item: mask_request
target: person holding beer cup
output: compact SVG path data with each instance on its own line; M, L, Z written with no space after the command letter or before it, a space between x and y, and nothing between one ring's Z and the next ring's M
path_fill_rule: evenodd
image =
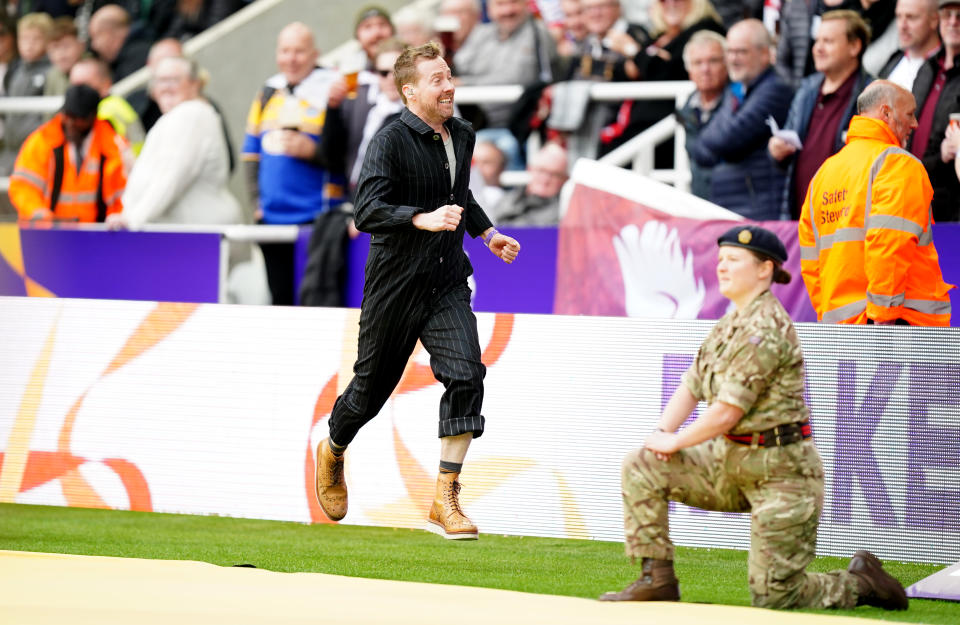
M941 147L942 152L951 152L958 178L960 180L960 159L955 158L960 148L960 112L949 113L949 121L945 135L945 140ZM944 160L950 160L949 158Z
M343 138L327 130L325 122L327 111L339 107L347 92L344 80L337 71L317 66L318 52L311 29L301 22L293 22L282 29L277 39L276 56L277 73L267 79L253 100L248 116L242 154L248 189L257 222L270 225L311 225L317 215L337 209L346 198L346 183L343 171ZM294 243L264 243L260 245L263 254L273 304L294 305Z

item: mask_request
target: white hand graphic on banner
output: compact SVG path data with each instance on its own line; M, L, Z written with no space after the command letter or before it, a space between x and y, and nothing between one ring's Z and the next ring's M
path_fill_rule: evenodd
M664 223L651 220L644 225L642 233L634 223L626 226L612 240L618 258L625 287L625 300L626 312L629 317L642 317L695 319L704 304L705 290L703 279L697 279L694 273L692 252L682 253L676 229L670 229Z

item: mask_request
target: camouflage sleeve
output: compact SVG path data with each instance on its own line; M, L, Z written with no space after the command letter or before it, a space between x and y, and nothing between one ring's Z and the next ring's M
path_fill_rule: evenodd
M723 402L740 408L747 414L767 387L769 380L780 364L781 340L775 333L755 329L745 334L743 342L732 354L727 364L716 399Z
M702 379L699 372L698 364L700 360L700 352L699 350L697 356L688 368L683 374L681 378L681 383L687 387L693 395L699 400L703 400L702 385Z

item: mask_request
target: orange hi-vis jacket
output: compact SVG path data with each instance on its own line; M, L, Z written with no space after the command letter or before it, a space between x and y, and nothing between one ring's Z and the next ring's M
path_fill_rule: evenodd
M856 115L851 120L844 148L825 161L810 183L799 221L799 237L802 275L819 320L832 323L865 324L869 318L876 322L886 322L902 319L912 325L949 326L951 309L948 293L952 286L944 282L932 236L931 185L922 163L910 153L900 147L898 139L883 121Z
M18 154L9 183L9 196L21 219L32 219L37 209L48 209L58 219L75 219L80 222L102 222L107 214L117 213L122 210L121 196L126 184L126 173L122 153L126 143L107 121L96 120L92 129L87 152L83 157L79 170L76 165L76 149L66 141L62 124L63 114L59 113L28 136ZM60 185L57 191L58 171ZM50 206L54 200L57 206Z

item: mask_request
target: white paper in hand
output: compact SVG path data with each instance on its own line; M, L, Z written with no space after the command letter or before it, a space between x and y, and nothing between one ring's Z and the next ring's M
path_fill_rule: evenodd
M771 130L772 136L779 138L798 150L802 150L802 143L796 131L789 129L780 129L776 121L772 116L768 116L766 122Z

